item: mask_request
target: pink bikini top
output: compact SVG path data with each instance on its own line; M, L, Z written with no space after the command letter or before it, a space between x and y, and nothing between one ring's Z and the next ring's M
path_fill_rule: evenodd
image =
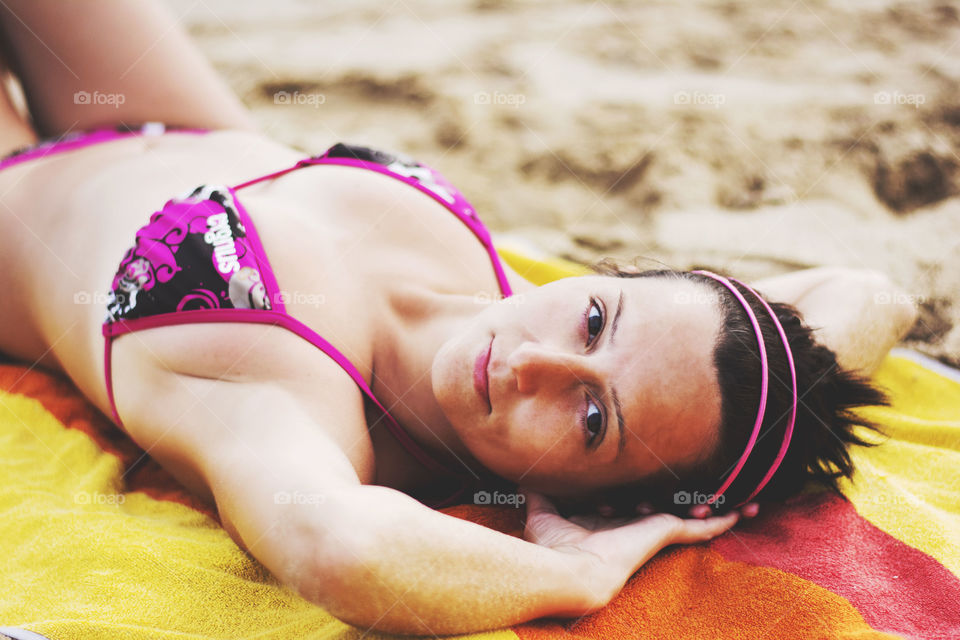
M503 296L513 295L488 231L464 196L439 173L408 158L363 147L336 144L320 156L309 157L288 168L229 187L202 186L184 198L172 199L137 234L137 244L127 252L113 281L103 333L106 338L105 359L107 389L116 422L120 424L113 397L110 370L110 347L113 337L144 328L201 322L253 322L284 326L332 357L382 413L388 428L401 445L427 469L446 478L461 480L460 489L446 500L429 505L437 508L451 503L471 487L479 487L479 478L451 455L444 461L437 460L421 448L377 399L355 366L337 349L309 327L287 313L279 287L253 223L236 194L240 189L313 165L340 165L375 171L401 181L425 193L457 216L486 247ZM256 298L236 295L232 272L258 284Z

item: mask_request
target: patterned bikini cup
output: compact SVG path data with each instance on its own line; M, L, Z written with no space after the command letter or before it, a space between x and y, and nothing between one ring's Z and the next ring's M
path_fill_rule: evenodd
M106 322L144 317L183 310L221 308L271 309L255 254L251 249L228 187L204 185L185 196L169 200L162 210L153 214L149 223L137 231L135 245L127 251L112 282Z

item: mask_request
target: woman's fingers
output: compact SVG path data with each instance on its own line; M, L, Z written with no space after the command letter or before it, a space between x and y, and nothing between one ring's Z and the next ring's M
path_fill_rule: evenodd
M654 508L650 503L646 502L641 502L636 506L635 510L636 514L641 515L649 515L654 512Z
M710 516L712 512L710 506L704 504L702 505L696 505L689 510L690 517L703 519ZM749 518L755 517L759 511L759 507L758 503L752 502L745 505L739 509L740 512L744 517Z
M676 528L675 534L671 538L670 543L689 544L709 540L723 533L732 527L740 519L740 512L732 511L725 515L701 519L678 519L680 524Z
M603 512L611 512L606 504L597 505L598 513L576 515L566 519L560 515L555 505L546 495L521 487L520 492L525 496L527 515L527 532L534 542L541 539L545 542L574 533L579 536L609 530L638 526L667 544L680 544L695 543L709 540L723 533L733 526L742 517L749 518L757 516L759 507L757 503L750 503L721 516L713 516L710 505L695 505L688 512L691 517L686 519L665 513L654 514L652 506L647 503L638 504L634 518L612 517Z
M691 517L701 519L710 516L712 511L710 506L706 504L702 504L692 507L688 512Z

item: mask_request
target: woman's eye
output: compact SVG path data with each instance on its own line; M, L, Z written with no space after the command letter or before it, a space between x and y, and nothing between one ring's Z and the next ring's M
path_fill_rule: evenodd
M592 446L597 437L603 432L603 414L595 403L588 396L587 403L587 410L584 419L584 427L587 437L587 445Z
M587 344L590 345L603 328L603 314L602 310L596 301L591 299L587 312L587 331L588 337Z

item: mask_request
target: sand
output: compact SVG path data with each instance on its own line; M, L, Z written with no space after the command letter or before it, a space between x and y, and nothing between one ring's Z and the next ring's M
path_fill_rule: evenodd
M441 170L472 200L497 237L518 239L584 263L606 256L683 268L702 266L754 278L822 264L880 269L909 291L922 315L908 339L909 345L952 364L960 361L960 3L883 1L643 2L397 0L326 3L291 0L263 2L168 0L196 42L253 112L266 134L312 153L341 140L405 152Z

